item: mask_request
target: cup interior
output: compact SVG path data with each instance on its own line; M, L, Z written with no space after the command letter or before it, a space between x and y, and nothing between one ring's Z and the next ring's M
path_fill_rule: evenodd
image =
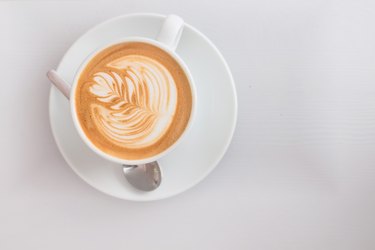
M110 161L121 164L134 165L142 164L158 160L159 159L167 154L178 146L178 145L190 129L192 125L196 111L196 91L193 79L191 74L185 63L183 61L176 53L158 41L146 38L136 37L131 38L122 39L107 44L98 48L87 57L76 72L71 90L70 99L71 113L74 124L81 138L89 148L95 152L98 155ZM190 115L188 122L184 130L177 140L167 148L159 153L150 157L135 160L119 158L103 151L94 144L85 133L80 123L76 109L76 92L79 79L81 74L91 60L99 53L105 49L118 44L125 43L129 43L131 42L137 42L146 43L157 47L171 56L179 65L183 70L188 80L190 87L192 98L192 103Z

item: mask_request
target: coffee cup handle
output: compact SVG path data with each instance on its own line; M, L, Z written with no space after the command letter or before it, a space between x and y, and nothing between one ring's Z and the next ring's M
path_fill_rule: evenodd
M181 37L184 26L184 22L182 18L176 15L171 15L167 16L162 26L156 39L156 40L170 48L173 52L175 50L178 44Z

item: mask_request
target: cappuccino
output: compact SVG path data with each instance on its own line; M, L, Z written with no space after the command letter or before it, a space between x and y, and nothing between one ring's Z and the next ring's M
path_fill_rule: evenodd
M183 133L188 124L192 109L192 92L188 78L178 62L165 51L151 44L140 42L127 42L111 46L101 51L91 59L83 70L79 77L75 94L75 108L79 122L87 138L100 150L110 155L126 160L138 160L154 156L164 151L173 145Z

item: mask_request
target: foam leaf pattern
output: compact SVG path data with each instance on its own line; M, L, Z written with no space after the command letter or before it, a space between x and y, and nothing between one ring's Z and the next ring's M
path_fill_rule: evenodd
M96 98L98 102L91 104L92 117L98 130L113 143L130 148L144 147L155 143L167 130L172 120L174 114L177 101L177 92L174 80L169 71L161 64L155 60L144 56L136 55L128 55L115 60L107 64L105 70L94 73L90 87L90 91Z

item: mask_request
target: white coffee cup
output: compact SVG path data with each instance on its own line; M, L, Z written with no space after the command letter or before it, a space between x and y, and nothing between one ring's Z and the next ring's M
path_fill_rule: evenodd
M177 147L190 128L194 119L196 104L196 92L192 76L183 60L174 52L179 42L184 26L184 21L179 17L175 15L169 15L165 20L156 38L152 39L140 37L130 37L114 41L97 49L86 58L77 71L72 85L62 81L55 71L52 70L48 72L48 76L59 90L70 100L70 105L73 122L78 133L82 139L90 149L98 155L110 161L121 164L130 165L137 165L155 161L164 156ZM192 105L190 117L187 125L184 131L176 141L169 147L163 151L151 157L144 158L137 160L126 160L109 154L96 147L86 135L82 128L76 111L75 102L75 98L69 98L75 96L78 82L81 73L86 67L93 57L103 50L116 44L123 43L125 42L141 42L150 44L161 49L170 55L180 65L188 79L190 86L192 97Z

